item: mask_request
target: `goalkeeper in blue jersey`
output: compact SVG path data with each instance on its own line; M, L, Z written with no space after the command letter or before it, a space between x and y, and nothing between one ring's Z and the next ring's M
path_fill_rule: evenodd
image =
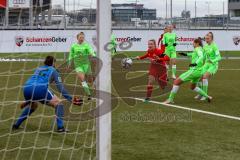
M68 131L64 128L63 116L64 118L64 107L60 99L49 90L49 84L53 82L55 82L56 86L58 90L63 96L65 99L71 102L76 105L80 105L82 104L82 100L76 98L72 98L72 96L68 94L67 90L64 87L58 72L55 68L55 62L56 62L55 58L51 56L47 56L45 60L44 65L36 69L33 75L28 79L24 85L23 90L25 101L21 106L23 109L22 113L18 119L13 126L13 129L18 129L20 126L27 118L29 116L36 110L38 101L39 102L48 105L56 109L55 110L57 127L57 132L64 132Z

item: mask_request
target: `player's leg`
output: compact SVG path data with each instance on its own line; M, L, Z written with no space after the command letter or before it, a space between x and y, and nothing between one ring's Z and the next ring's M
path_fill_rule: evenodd
M13 129L18 129L20 126L27 118L29 116L36 110L37 106L37 102L33 102L33 100L35 97L36 96L34 92L37 89L32 86L28 86L23 88L23 93L25 100L26 101L22 103L20 107L23 109L21 114L15 123L14 122Z
M95 79L96 81L97 66L97 62L95 61L91 61L93 62L89 68L88 69L87 73L85 75L85 80L88 82L89 86L92 90L96 89L96 84Z
M159 75L157 79L158 81L159 86L161 89L165 89L165 88L167 85L167 71L166 66L161 65L160 69L159 70Z
M29 116L34 112L37 108L38 107L37 102L24 102L21 106L25 105L24 106L21 114L13 126L13 129L18 129L20 126L28 117Z
M168 60L166 63L166 67L167 73L166 71L167 76L167 80L169 80L168 76L169 77L168 71L169 73L170 62Z
M201 88L197 86L197 84L201 78L202 76L202 72L201 70L197 70L192 73L191 82L191 89L196 92L200 95L206 99L210 102L212 98L213 97L208 96L208 94L203 90Z
M85 79L89 84L90 88L95 88L95 84L94 83L95 79L96 79L94 75L85 75Z
M88 72L88 76L87 74L88 78L87 81L89 82L92 89L95 90L96 88L96 78L100 71L99 70L99 66L102 66L102 63L98 58L94 57L93 57L89 60L91 60L90 63L91 63L91 67L89 67Z
M204 90L203 85L203 77L208 70L210 66L209 63L205 63L202 69L202 77L197 86L203 90ZM204 99L205 101L205 97L204 97L199 94L193 98L201 100Z
M117 54L116 46L112 46L111 51L111 55L114 56Z
M202 84L202 89L207 95L208 93L208 80L210 79L211 75L211 73L207 72L203 75ZM202 97L201 100L206 100L206 98L204 97Z
M216 74L217 70L218 70L218 66L217 65L213 65L211 63L203 76L202 84L203 82L203 84L202 88L204 92L208 94L208 88L209 84L208 82L211 77L215 74ZM201 100L206 100L206 98L204 97L202 97Z
M202 77L197 83L197 85L196 83L197 87L201 88L202 90L203 88L203 83L202 79L203 81ZM199 100L203 97L199 94L198 94L193 98L198 99L199 99Z
M211 102L212 98L213 97L211 97L205 92L200 88L198 87L196 83L192 83L191 85L191 89L196 92L200 95L206 98L207 101L208 99L208 102Z
M85 74L89 72L89 67L92 67L89 65L83 65L81 66L77 68L76 67L77 77L80 79L81 83L81 84L84 90L87 95L89 100L91 99L91 94L90 89L87 82L85 78Z
M170 65L170 61L168 61L166 62L167 76L167 80L169 80L169 73ZM165 53L170 59L170 52L166 50Z
M217 72L218 68L217 66L207 63L203 66L203 74L204 72L202 79L202 88L201 88L204 92L208 94L208 82L212 75L213 75ZM203 101L207 99L205 97L201 97L201 98L199 99Z
M145 102L148 102L150 99L152 95L153 88L153 84L155 80L155 77L153 75L149 75L148 80L147 88L147 92L145 100Z
M48 93L47 98L46 96L47 101L43 102L52 107L55 109L56 120L57 128L57 132L65 132L68 130L65 130L64 125L64 119L63 121L64 113L64 106L61 102L61 101L57 96L52 94L51 91L48 91Z
M192 75L194 72L194 70L189 70L185 72L178 77L174 82L173 87L170 93L169 97L164 103L170 104L168 103L174 103L174 100L175 96L177 93L179 89L179 87L182 83L186 82L191 81Z
M168 104L173 103L174 103L174 99L180 87L180 86L184 81L183 82L181 78L176 78L178 79L174 80L174 83L172 89L168 98L164 103Z
M55 95L48 89L47 89L45 93L44 99L42 99L39 101L43 104L45 104L54 108L55 110L56 120L57 128L57 132L67 132L67 131L64 127L64 119L63 121L64 113L64 105L62 103L60 98L59 98Z
M175 79L176 79L176 74L177 70L176 63L176 59L177 57L176 52L173 52L171 55L171 59L172 73L172 78Z

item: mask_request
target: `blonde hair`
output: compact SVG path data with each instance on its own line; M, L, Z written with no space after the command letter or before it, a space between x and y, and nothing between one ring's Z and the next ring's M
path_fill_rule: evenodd
M214 36L213 32L210 32L206 35L210 35L212 39L213 40L214 40Z

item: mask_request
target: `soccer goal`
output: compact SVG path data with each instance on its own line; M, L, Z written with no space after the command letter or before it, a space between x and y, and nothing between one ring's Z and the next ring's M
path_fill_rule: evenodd
M111 34L111 0L62 0L54 3L50 0L28 1L16 1L8 0L6 4L3 21L0 44L0 142L0 160L15 159L43 160L52 159L111 160L111 52L105 49L110 40ZM69 132L60 133L56 132L57 122L56 123L57 111L45 104L38 103L38 105L28 104L24 105L25 102L23 92L24 86L28 78L32 76L37 68L42 66L46 56L51 55L56 58L56 68L66 89L71 96L77 96L83 99L84 104L81 106L74 105L70 102L64 100L64 96L60 94L54 84L49 85L49 89L59 98L64 106L64 126ZM68 59L68 55L72 43L77 43L76 37L80 32L84 32L86 42L94 46L97 59L102 63L96 63L95 66L99 72L94 81L89 83L89 87L93 98L89 101L84 93L84 85L76 74L75 68L69 67ZM16 130L13 126L28 106L30 110L24 118L26 119ZM95 36L97 43L92 42ZM96 19L92 18L95 11ZM30 113L34 107L34 112Z

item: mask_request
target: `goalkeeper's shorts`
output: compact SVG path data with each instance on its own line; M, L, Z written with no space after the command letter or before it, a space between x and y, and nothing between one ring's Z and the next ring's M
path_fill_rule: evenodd
M200 81L200 80L202 77L202 69L191 69L187 71L180 75L179 78L184 82L190 82L195 84Z
M83 65L77 66L76 65L75 70L77 73L81 73L89 75L92 74L91 65L89 64L81 64Z
M209 63L205 63L203 67L203 74L208 73L210 73L212 75L216 74L218 70L218 65L216 64Z
M41 85L28 85L23 88L23 92L25 100L25 101L30 102L39 102L45 104L52 100L52 99L54 96L54 95L48 88L48 86L44 85L45 86Z

